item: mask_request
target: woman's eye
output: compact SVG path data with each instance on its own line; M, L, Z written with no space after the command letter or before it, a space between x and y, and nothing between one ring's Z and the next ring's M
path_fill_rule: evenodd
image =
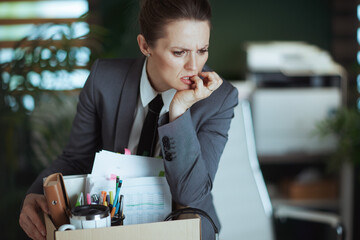
M207 51L208 53L208 49L202 49L198 51L200 55L201 54L202 55L206 53Z
M179 57L183 55L184 55L185 51L174 51L173 53L174 55Z

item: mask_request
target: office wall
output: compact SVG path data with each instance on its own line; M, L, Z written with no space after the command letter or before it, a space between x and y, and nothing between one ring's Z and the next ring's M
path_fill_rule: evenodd
M323 0L256 0L250 1L228 0L211 0L213 11L213 29L211 38L211 55L208 63L220 72L226 77L234 79L238 77L243 77L245 62L243 48L243 44L248 41L288 40L295 41L305 41L325 49L329 51L331 43L331 1Z

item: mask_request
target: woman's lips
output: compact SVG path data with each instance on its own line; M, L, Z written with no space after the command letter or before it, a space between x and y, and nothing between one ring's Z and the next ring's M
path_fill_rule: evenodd
M188 85L194 84L192 83L195 82L190 79L194 76L184 76L186 77L182 77L181 80L182 82Z

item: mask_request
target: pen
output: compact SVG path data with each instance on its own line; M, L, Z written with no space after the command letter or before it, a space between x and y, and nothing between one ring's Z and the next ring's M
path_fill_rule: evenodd
M119 201L116 206L115 215L118 213L120 206L121 203ZM120 198L121 198L121 197L120 196Z
M116 208L114 205L111 211L111 218L113 218L115 214Z
M113 206L114 208L117 204L120 192L120 189L122 184L122 180L119 180L119 184L118 184L116 192L114 201Z
M87 195L87 204L90 205L91 205L91 200L90 193L87 193L86 197Z
M121 198L120 194L120 190L122 185L122 180L120 180L118 190L119 190L117 194L119 195L115 196L119 198L117 199L118 201L116 204L116 209L115 214L119 213L118 212L119 206L121 204L120 199L121 201L120 197Z
M115 191L116 193L118 186L120 177L119 179L119 176L117 176L116 179L116 184Z
M111 191L109 192L110 196L110 204L113 205L114 200L113 191Z
M101 191L102 201L100 201L100 204L105 205L106 199L106 194L107 196L106 191Z
M103 195L101 194L99 199L99 203L97 204L103 205Z
M84 205L83 194L83 192L80 192L80 194L78 196L75 206L79 206Z
M123 204L124 199L124 195L121 195L120 198L120 204L119 202L120 206L119 209L120 207L120 213L119 214L121 218L123 216L123 212L124 202Z
M110 204L110 197L108 193L106 196L106 201L108 206L110 206L111 202Z

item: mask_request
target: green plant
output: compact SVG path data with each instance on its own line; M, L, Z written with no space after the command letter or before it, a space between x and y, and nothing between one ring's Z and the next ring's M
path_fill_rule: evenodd
M318 134L323 137L325 136L332 135L336 137L337 141L337 146L333 154L329 163L329 166L331 170L339 169L340 165L345 161L349 161L351 163L355 165L360 165L360 113L358 109L352 108L351 109L345 108L340 108L333 116L329 117L318 124L317 129Z
M64 116L59 114L66 104L66 97L60 92L49 90L49 85L53 86L63 79L57 77L73 71L79 64L76 56L79 50L85 50L79 42L83 42L83 36L74 36L74 25L68 24L55 29L53 23L37 27L31 35L17 43L12 61L0 64L0 190L7 193L0 200L0 216L11 216L11 218L1 220L0 225L9 231L3 233L5 239L20 239L21 233L17 221L22 200L28 187L39 172L52 161L61 151L61 147L65 142L68 135L74 111L67 110L68 114ZM47 121L53 114L59 117L56 122ZM87 69L87 60L80 63L80 67ZM42 111L46 105L53 106L46 111ZM58 142L59 147L54 147L55 138ZM54 136L54 141L48 141L49 136ZM46 148L46 157L42 157L45 151L41 152ZM72 104L74 110L76 104Z
M19 162L23 161L23 167L28 167L33 161L37 159L29 144L31 127L29 120L32 116L33 110L40 101L41 96L45 92L52 92L46 89L50 85L56 85L56 76L71 72L79 65L76 56L79 50L83 50L82 46L76 44L80 39L74 35L74 25L68 24L54 30L56 26L52 24L39 26L30 36L17 43L12 61L1 65L1 69L0 80L1 84L0 95L0 111L1 115L0 130L5 135L3 139L4 143L1 147L1 154L4 161L4 168L15 172L21 165ZM82 65L86 68L86 61ZM55 81L50 81L51 77Z

